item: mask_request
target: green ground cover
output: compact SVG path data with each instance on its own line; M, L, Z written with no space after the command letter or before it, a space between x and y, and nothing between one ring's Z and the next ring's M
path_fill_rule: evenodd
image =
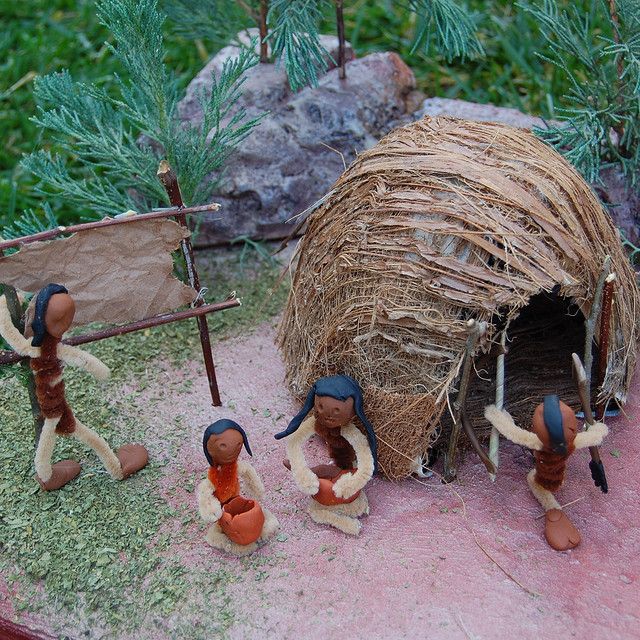
M204 575L190 570L187 581L185 566L166 554L170 541L185 535L183 527L170 535L161 528L170 518L189 524L197 517L191 504L175 509L160 494L158 483L164 467L183 443L184 430L167 428L163 422L161 447L154 450L153 425L136 400L162 377L162 393L178 398L190 385L190 380L173 380L164 375L167 363L178 368L189 360L202 361L195 321L191 320L99 342L85 347L112 368L112 378L103 385L85 373L68 367L64 372L69 403L82 421L98 430L115 449L126 442L147 442L152 452L149 466L140 474L120 483L113 481L86 447L72 439L59 439L54 458L72 457L83 462L82 474L68 486L57 492L42 492L33 477L33 425L26 392L16 377L0 380L0 571L15 590L12 601L18 611L53 613L62 634L65 626L80 634L89 631L98 637L102 629L110 638L114 629L131 630L143 622L143 614L163 619L184 603L187 593L197 593L197 599L188 605L211 611L201 635L190 626L172 637L209 637L207 633L222 633L232 620L224 587L233 577L226 573L224 562ZM278 287L279 270L252 255L241 259L237 251L225 260L209 264L203 271L203 281L211 285L210 298L219 300L235 289L243 292L243 306L208 316L214 340L249 331L281 309L287 287ZM182 486L194 485L195 478L185 478ZM172 419L178 428L182 419L178 412Z
M563 75L551 66L541 63L534 53L544 48L533 18L507 0L473 1L467 3L475 12L482 42L487 54L485 59L449 64L440 56L430 56L422 52L410 53L415 31L414 17L400 3L389 0L345 2L346 31L359 56L375 50L396 50L414 68L420 88L428 95L452 97L513 107L545 116L553 116L555 105L567 88ZM32 178L18 165L22 155L50 145L30 119L35 113L32 91L34 77L67 68L75 79L95 82L108 89L114 84L113 74L122 71L103 43L111 41L110 34L98 23L92 0L32 0L26 4L0 0L0 17L3 27L0 37L0 127L4 141L0 148L0 228L7 225L26 209L39 208L41 204L31 191ZM220 44L212 42L190 39L174 34L168 21L166 27L167 65L175 71L184 87ZM61 222L66 223L77 219L79 213L61 203L52 203L54 210L61 211ZM327 16L323 31L334 32L333 17ZM593 3L581 2L587 8ZM592 28L597 32L599 27L596 23ZM560 5L576 4L563 1Z

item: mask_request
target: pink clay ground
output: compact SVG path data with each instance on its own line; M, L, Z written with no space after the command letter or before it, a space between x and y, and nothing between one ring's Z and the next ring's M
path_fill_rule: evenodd
M542 510L528 491L525 476L530 467L530 456L512 444L502 444L499 477L494 485L472 453L461 465L459 481L450 488L436 480L407 479L399 484L376 478L367 489L371 510L358 539L312 522L306 513L307 497L300 494L282 463L284 445L271 437L297 409L283 385L284 368L273 342L273 330L265 325L252 336L222 344L216 351L224 408L208 409L203 379L198 379L194 393L201 395L200 423L229 416L248 428L254 453L253 462L268 488L266 503L281 521L281 536L259 551L247 570L260 571L259 556L269 560L268 578L262 581L244 581L231 586L235 623L230 630L231 638L399 638L410 637L463 638L640 638L640 509L638 497L640 461L638 433L638 385L636 380L627 409L628 417L611 423L611 434L602 450L611 489L607 496L594 487L589 474L587 452L578 452L570 461L568 479L559 496L561 503L582 499L566 510L584 537L582 545L571 552L559 553L549 549L543 537ZM216 566L220 555L196 539L190 549L176 549L198 566ZM182 465L203 476L203 458L197 432L180 456ZM316 446L308 460L322 460L322 449ZM619 459L609 452L620 450ZM285 416L273 423L279 412Z
M305 511L308 498L298 491L283 464L284 444L273 439L273 434L284 427L297 408L284 386L284 367L273 343L274 329L265 324L252 335L228 341L214 348L224 408L212 408L198 362L170 374L193 379L193 386L180 395L149 406L151 419L182 414L185 444L174 461L169 462L162 487L169 501L176 506L194 504L194 494L185 489L185 477L200 479L207 469L200 442L203 427L222 416L232 418L247 428L254 453L252 461L267 486L265 504L281 522L280 535L247 560L230 559L207 546L197 518L187 528L187 539L170 550L189 568L212 571L222 567L242 579L227 585L233 619L227 634L230 638L344 639L449 638L621 639L640 638L640 508L638 499L640 459L638 380L634 382L626 417L610 422L611 433L602 450L611 489L607 496L594 487L588 471L588 452L577 452L570 461L568 479L558 496L562 504L577 500L566 512L583 535L583 543L572 552L556 553L544 542L542 510L528 491L525 477L531 464L529 455L518 447L503 442L498 480L493 485L473 453L460 464L459 481L444 487L437 478L394 483L377 478L366 488L372 510L358 539L312 522ZM167 638L171 634L143 629L135 638ZM320 446L310 446L308 461L324 460ZM178 519L166 527L177 532L183 525Z

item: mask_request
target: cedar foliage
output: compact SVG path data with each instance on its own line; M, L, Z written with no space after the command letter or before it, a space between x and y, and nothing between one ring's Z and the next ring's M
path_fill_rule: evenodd
M563 96L565 106L558 112L563 124L536 130L537 135L554 146L574 164L590 182L598 182L601 169L612 164L618 164L634 186L638 186L640 169L640 2L636 0L614 0L593 2L589 10L574 6L560 10L556 0L544 0L542 4L520 6L535 17L548 46L547 52L539 57L561 69L570 81L570 92ZM604 23L609 29L604 32L596 32L592 27L594 22Z
M272 55L283 64L286 70L292 90L297 91L306 85L317 86L318 74L326 69L330 56L320 43L319 24L324 14L336 9L336 0L268 0L268 24L271 30L267 37L272 47ZM422 47L431 51L431 43L435 42L436 47L449 61L456 57L464 58L482 55L483 49L476 35L473 19L462 6L452 0L407 0L406 7L417 16L417 24L414 51ZM224 24L227 16L237 16L238 7L245 9L249 18L258 23L257 0L165 0L170 16L175 20L176 28L185 35L193 25L191 37L205 38L220 44L220 24Z
M211 183L203 188L203 178L213 172L220 172L230 152L258 122L259 118L247 120L243 109L232 110L240 94L243 73L257 62L257 56L247 49L237 58L226 63L219 77L215 78L211 95L199 95L204 116L200 125L185 126L178 118L178 103L181 96L174 77L165 65L162 29L165 17L157 8L157 0L100 0L97 4L98 19L113 33L116 45L106 44L127 72L127 80L116 77L116 91L109 93L96 84L74 81L68 72L64 71L38 78L34 90L39 114L33 119L54 141L58 151L41 150L27 156L21 164L40 180L36 191L43 197L60 194L66 200L90 212L88 218L117 213L130 209L141 211L169 204L166 194L156 175L159 158L166 158L177 173L185 201L191 205L206 201L215 185Z

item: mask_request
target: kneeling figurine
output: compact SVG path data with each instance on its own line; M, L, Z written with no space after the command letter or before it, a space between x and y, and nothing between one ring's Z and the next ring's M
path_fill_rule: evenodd
M243 444L249 456L252 454L245 431L234 421L227 419L221 419L210 425L204 432L203 443L204 454L210 466L207 477L200 482L197 491L199 513L203 520L212 524L205 537L211 546L236 555L245 555L254 551L260 542L264 542L272 536L279 527L277 519L257 501L264 498L264 486L256 471L249 463L238 460ZM254 498L246 498L240 494L240 479L245 487Z
M548 395L535 409L532 421L532 430L528 431L516 426L510 414L504 410L498 410L493 404L485 408L485 417L503 436L515 443L534 450L535 466L529 473L527 478L530 489L546 512L545 537L549 545L556 550L567 550L575 547L582 541L579 532L570 521L553 495L562 485L564 481L567 459L574 450L600 445L608 430L605 424L600 422L591 425L587 431L578 432L578 422L573 410L555 395Z
M275 435L276 440L289 436L286 449L288 457L284 464L292 471L294 480L301 491L313 497L309 507L310 517L316 522L330 525L350 535L359 535L362 526L357 517L369 514L368 501L363 489L375 473L377 448L375 433L364 413L362 391L355 380L345 375L335 375L318 379L309 391L303 408L291 421L286 430ZM309 468L304 457L303 446L316 433L328 444L329 454L335 464L325 464ZM351 421L357 415L366 430L366 437Z

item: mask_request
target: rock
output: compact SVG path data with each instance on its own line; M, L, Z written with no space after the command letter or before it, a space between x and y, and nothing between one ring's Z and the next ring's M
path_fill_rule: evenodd
M640 241L640 191L632 188L629 182L617 167L609 167L601 171L602 184L591 185L601 200L607 207L614 223L631 243L637 246ZM447 115L477 121L493 121L524 128L544 127L548 124L541 118L524 114L516 109L499 107L489 104L478 104L460 100L437 98L425 99L422 106L414 115L415 119L428 115L432 116ZM557 121L550 121L554 124L561 124Z
M282 225L324 196L343 171L355 158L357 153L374 145L380 137L399 124L415 99L415 80L412 72L396 53L375 53L348 63L346 82L338 79L338 70L333 68L320 78L318 88L307 87L297 93L291 92L283 68L273 64L261 64L248 71L243 88L243 94L236 108L245 107L249 118L269 111L268 116L241 144L228 161L223 183L211 198L223 206L219 213L203 220L196 243L201 246L243 235L268 235L275 230L281 235L294 225L282 230ZM180 106L182 121L197 123L202 117L197 96L199 92L210 91L212 73L218 73L225 59L237 55L237 47L227 47L218 53L192 81ZM337 38L323 36L323 45L331 52L337 51Z

